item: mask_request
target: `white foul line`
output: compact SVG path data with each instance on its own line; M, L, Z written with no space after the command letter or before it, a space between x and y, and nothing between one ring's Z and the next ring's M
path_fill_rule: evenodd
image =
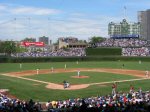
M128 82L132 81L145 80L150 79L150 78L141 78L139 79L133 79L125 80L113 81L106 82L96 83L92 83L89 85L94 85L103 84L107 84L117 82Z

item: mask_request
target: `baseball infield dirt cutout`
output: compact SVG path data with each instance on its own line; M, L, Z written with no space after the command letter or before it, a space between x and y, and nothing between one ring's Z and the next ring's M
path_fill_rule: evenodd
M102 72L113 73L114 75L117 74L130 75L140 77L137 79L130 79L133 80L143 80L148 78L145 78L145 71L134 70L120 69L116 69L100 68L75 68L77 69L70 68L69 70L69 68L65 70L63 69L56 69L52 72L48 69L41 69L39 70L39 74L49 74L54 73L52 74L59 73L76 72L78 70L82 71L95 72ZM36 70L26 70L28 71L14 72L3 74L4 75L12 77L14 77L27 80L34 81L36 84L36 82L40 83L44 83L47 84L46 88L53 89L55 89L64 90L63 84L59 84L43 81L27 78L21 77L24 76L37 75L37 74ZM96 83L87 84L71 85L69 86L71 87L64 89L66 90L73 90L86 88L90 86L91 85L97 85L101 84L104 85L108 83L114 83L112 82L114 81L110 82L112 81L108 82ZM72 78L90 78L90 77L82 75L80 77L76 76L72 76ZM124 80L120 81L116 81L118 82L122 82L129 81L131 80Z

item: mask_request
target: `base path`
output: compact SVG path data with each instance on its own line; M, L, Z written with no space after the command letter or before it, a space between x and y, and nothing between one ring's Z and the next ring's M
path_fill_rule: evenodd
M70 76L73 78L80 78L78 79L82 78L80 79L85 78L89 78L89 76L82 75L80 76Z
M54 73L52 74L58 73L73 72L77 72L78 70L82 71L97 72L102 72L113 73L115 76L115 74L119 74L130 75L139 77L141 78L128 80L121 80L116 82L124 82L128 81L143 80L147 79L149 78L145 78L145 71L134 70L120 69L116 69L100 68L72 68L70 69L54 69L53 73L49 68L49 70L47 69L41 69L39 70L39 74L47 74ZM53 89L57 89L64 90L63 85L59 84L57 84L49 82L43 81L27 78L21 77L23 76L36 75L37 73L37 71L35 70L29 70L27 71L18 72L14 72L3 74L1 75L3 75L11 77L14 77L26 80L35 81L33 82L43 83L47 84L46 88ZM109 82L94 83L88 84L72 85L68 88L65 89L66 90L73 90L86 88L91 85L104 84L112 83L115 81L111 81Z

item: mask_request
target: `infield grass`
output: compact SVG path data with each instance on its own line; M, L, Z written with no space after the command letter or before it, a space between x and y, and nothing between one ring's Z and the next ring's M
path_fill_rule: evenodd
M140 77L137 77L128 75L116 74L109 73L95 72L80 72L80 76L85 75L85 76L89 76L89 78L72 78L72 76L77 76L77 73L75 72L70 72L68 73L62 73L46 74L33 75L31 76L25 76L28 78L44 81L49 82L55 83L62 84L64 80L65 80L71 84L85 84L96 83L103 82L116 81L121 80L136 79Z

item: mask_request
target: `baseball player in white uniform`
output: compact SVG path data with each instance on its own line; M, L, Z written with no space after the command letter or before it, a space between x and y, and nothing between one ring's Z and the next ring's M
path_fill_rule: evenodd
M51 72L55 71L54 70L53 66L52 68L51 66Z
M39 74L39 69L36 70L37 74Z
M66 70L67 66L66 63L64 67Z
M20 70L22 68L22 64L20 62Z
M139 60L139 64L141 64L141 60Z
M148 70L146 71L145 72L146 77L149 77L149 71Z
M77 74L79 78L80 76L80 71L77 71Z
M77 60L76 64L80 63L78 62Z

